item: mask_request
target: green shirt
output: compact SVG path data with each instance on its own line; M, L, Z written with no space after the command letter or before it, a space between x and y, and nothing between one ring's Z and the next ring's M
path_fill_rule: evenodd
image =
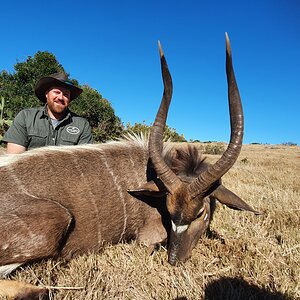
M37 108L31 108L20 111L14 120L12 125L4 135L3 141L21 145L29 149L51 145L73 145L89 143L93 143L93 139L90 126L87 120L77 115L69 110L64 118L60 120L58 125L54 128L51 120L47 112L47 106Z

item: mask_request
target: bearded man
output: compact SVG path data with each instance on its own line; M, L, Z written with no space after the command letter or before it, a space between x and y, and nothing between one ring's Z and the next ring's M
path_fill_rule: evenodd
M93 143L91 128L87 120L70 111L69 108L70 103L80 95L83 90L72 83L64 72L60 72L47 76L43 77L37 81L35 88L35 94L40 101L46 105L38 108L31 108L20 111L15 118L12 125L4 135L3 141L7 143L7 153L15 154L24 152L31 149L51 145L75 145L89 143Z

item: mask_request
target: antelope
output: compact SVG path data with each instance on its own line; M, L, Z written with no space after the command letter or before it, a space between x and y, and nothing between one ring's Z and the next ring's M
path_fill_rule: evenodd
M177 148L168 143L163 143L163 135L172 94L172 80L160 42L159 47L164 93L148 139L136 137L100 144L41 148L17 155L7 155L0 159L0 180L2 187L0 194L0 276L4 277L21 265L42 259L63 257L68 259L87 252L97 252L104 243L117 243L123 241L135 240L151 245L167 241L168 261L172 265L188 259L202 234L207 231L214 212L216 200L231 208L260 214L222 184L221 178L233 165L238 158L242 145L244 123L242 106L233 68L229 38L226 32L226 67L231 127L231 137L227 148L219 160L213 164L206 163L194 145ZM46 289L17 284L3 279L0 283L0 293L14 297L30 298L29 292L38 295L44 293Z

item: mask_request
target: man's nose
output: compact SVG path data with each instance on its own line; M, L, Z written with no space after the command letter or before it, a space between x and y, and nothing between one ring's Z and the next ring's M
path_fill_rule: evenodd
M60 92L58 95L59 98L62 99L64 98L63 92Z

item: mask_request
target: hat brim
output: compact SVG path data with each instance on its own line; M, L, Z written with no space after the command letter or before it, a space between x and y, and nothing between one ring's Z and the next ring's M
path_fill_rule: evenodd
M70 90L70 99L71 101L75 99L81 94L83 90L80 88L74 85L64 82L52 77L42 77L37 83L35 87L35 94L39 100L45 103L46 103L47 99L46 98L46 91L53 87L57 86L58 87L63 87L69 90Z

